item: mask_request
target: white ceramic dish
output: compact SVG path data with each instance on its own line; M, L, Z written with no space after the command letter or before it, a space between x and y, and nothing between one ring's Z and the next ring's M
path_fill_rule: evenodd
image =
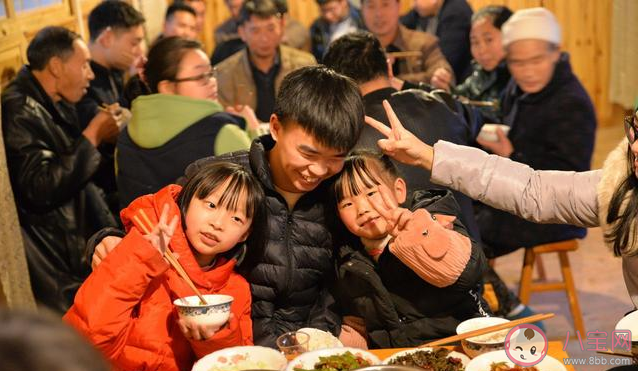
M355 355L359 355L369 362L372 365L381 364L380 360L373 354L361 349L348 347L339 347L335 348L322 349L308 352L302 354L290 361L285 371L294 371L295 368L313 369L315 364L318 362L320 357L325 357L335 355L339 355L349 351Z
M498 332L465 339L461 341L461 344L465 353L471 358L473 358L481 354L503 349L504 345L504 341L509 329L506 329ZM509 322L509 320L497 317L477 317L461 322L456 329L457 334L462 334L471 331L503 323Z
M262 369L265 370L284 370L288 360L279 352L270 348L258 346L240 346L236 347L226 348L207 355L196 362L191 371L236 371Z
M308 349L310 351L329 348L343 347L343 345L339 339L330 333L319 329L313 328L302 328L297 331L306 332L310 337Z
M411 354L420 351L433 351L433 348L429 347L422 348L418 348L400 351L383 360L383 364L388 364L397 357ZM471 359L466 355L458 352L453 351L449 353L447 358L451 357L460 359L464 367L467 367Z
M478 137L484 140L495 142L499 140L496 133L496 129L499 128L503 131L506 136L511 128L509 126L502 124L488 123L483 125L479 133Z
M632 335L632 342L638 342L638 310L628 314L619 321L615 326L615 330L630 330Z
M196 296L191 296L174 300L173 304L176 306L179 316L185 320L200 324L204 324L216 327L220 327L228 321L230 314L230 308L234 297L227 295L203 295L208 305L201 304L200 299Z
M504 350L492 352L483 354L471 360L467 366L465 371L490 371L490 367L492 363L505 362L511 367L515 364L510 361ZM566 371L566 368L562 362L548 355L539 363L535 367L541 371Z

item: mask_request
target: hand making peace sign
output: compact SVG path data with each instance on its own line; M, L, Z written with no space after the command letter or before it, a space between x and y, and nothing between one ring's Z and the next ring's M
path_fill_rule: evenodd
M433 148L423 142L410 132L404 128L387 100L383 100L383 105L392 127L388 127L382 123L368 116L365 117L366 123L374 128L387 137L386 139L380 139L377 143L380 148L384 153L398 161L409 165L420 166L429 171L432 167L433 159Z

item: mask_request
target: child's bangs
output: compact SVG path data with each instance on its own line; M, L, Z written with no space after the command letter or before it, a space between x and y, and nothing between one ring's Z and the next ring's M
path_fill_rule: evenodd
M338 203L339 202L348 196L356 196L362 193L363 189L368 189L382 184L375 174L374 164L370 163L370 159L363 156L353 156L347 160L343 170L340 176L335 183L335 195ZM377 174L380 169L376 169Z
M210 182L200 187L196 192L196 196L200 199L204 199L221 186L225 186L220 198L217 202L219 206L235 212L239 211L244 207L246 217L253 218L257 205L258 189L256 189L257 185L250 181L249 174L242 172L233 172L229 174L222 171L220 171ZM243 195L245 198L245 205L240 204Z

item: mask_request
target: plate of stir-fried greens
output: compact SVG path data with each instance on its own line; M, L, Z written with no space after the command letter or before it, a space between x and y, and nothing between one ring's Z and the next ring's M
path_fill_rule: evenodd
M368 366L379 364L380 360L374 355L361 349L345 347L323 349L304 353L289 362L286 371L347 371Z
M466 355L443 348L424 348L405 350L394 354L383 361L384 364L418 367L428 371L463 371L470 360Z

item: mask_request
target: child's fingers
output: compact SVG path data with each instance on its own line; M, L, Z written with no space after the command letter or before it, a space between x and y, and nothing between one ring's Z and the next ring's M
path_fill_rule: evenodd
M396 228L399 232L404 230L406 227L408 223L412 218L412 212L407 209L403 208L398 208L397 211L398 214L397 219Z
M371 197L367 197L370 204L376 212L377 211L387 222L392 222L392 210L391 210L385 206L382 199Z
M378 186L378 190L384 203L388 209L393 210L394 210L398 207L398 203L391 197L389 189L382 185Z
M179 220L179 216L178 215L174 215L170 222L168 226L169 237L172 237L176 228L177 224Z
M162 226L166 225L168 217L169 210L169 206L168 204L164 204L162 208L162 210L159 221L159 225L163 225Z

